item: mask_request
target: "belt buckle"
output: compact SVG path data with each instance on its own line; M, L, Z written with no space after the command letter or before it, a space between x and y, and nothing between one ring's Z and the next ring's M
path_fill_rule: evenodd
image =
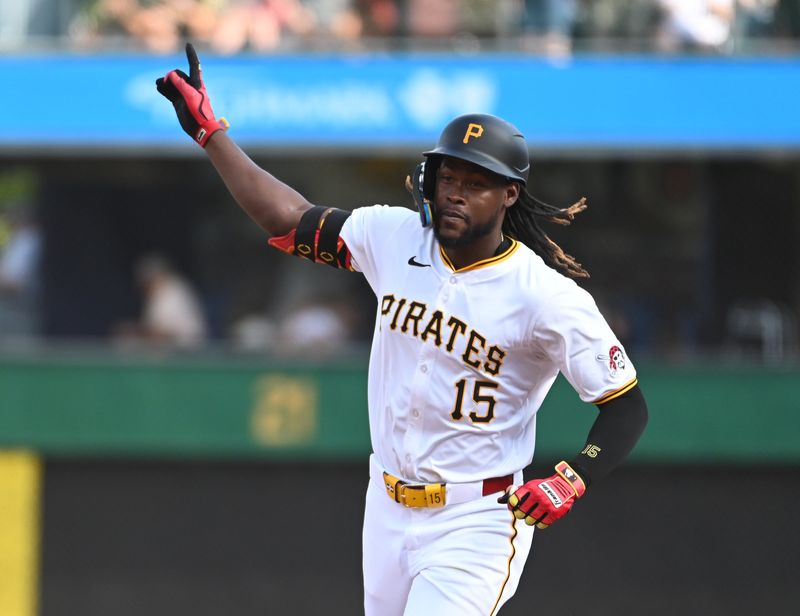
M445 484L406 484L399 487L399 502L409 508L439 508L444 507L446 499L446 491Z
M444 507L446 500L446 485L442 483L434 484L409 484L385 472L383 472L384 484L388 495L398 503L408 508L439 508Z

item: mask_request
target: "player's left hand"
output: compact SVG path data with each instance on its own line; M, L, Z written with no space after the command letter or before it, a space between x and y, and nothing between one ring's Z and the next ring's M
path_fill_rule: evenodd
M533 479L520 487L509 486L504 494L498 498L498 502L506 504L517 519L524 519L526 524L531 525L536 524L537 528L544 529L568 513L576 500L582 496L586 489L585 483L567 462L563 461L555 466L556 473L544 479Z

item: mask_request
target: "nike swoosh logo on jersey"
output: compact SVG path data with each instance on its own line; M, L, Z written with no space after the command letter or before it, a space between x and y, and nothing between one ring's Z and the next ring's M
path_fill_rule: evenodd
M419 267L430 267L430 264L424 264L420 263L415 260L415 256L413 256L409 258L408 263L409 265Z

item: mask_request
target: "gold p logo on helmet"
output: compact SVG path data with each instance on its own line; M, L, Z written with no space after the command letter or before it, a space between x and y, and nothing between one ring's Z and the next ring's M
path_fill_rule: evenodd
M469 142L470 137L479 138L483 135L484 129L482 125L474 123L470 123L468 126L463 139L463 143L466 144Z

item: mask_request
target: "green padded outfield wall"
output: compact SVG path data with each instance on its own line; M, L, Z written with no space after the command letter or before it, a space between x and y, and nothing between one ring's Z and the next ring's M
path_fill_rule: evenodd
M0 447L28 448L46 455L206 457L285 459L361 458L370 451L366 404L366 357L323 364L224 356L190 357L52 353L0 359ZM639 363L639 377L651 411L650 426L632 456L632 462L800 463L800 366L768 367L753 365L696 363L688 364ZM595 406L583 403L560 376L539 414L537 456L540 461L571 454L581 447L597 410Z

